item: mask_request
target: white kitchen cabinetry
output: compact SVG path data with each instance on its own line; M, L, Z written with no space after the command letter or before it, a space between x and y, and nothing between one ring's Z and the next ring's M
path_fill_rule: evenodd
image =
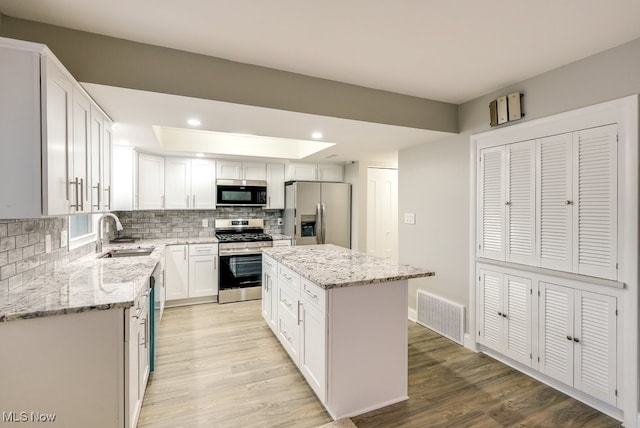
M215 187L216 173L216 164L214 160L206 159L191 159L191 208L198 209L216 209L216 191Z
M241 162L235 161L217 160L217 179L224 179L249 180L266 180L266 163L250 162Z
M344 178L344 169L342 165L328 164L295 163L294 163L287 164L286 175L286 181L329 181L342 182Z
M0 403L10 411L30 411L55 414L55 425L72 428L89 427L107 428L116 427L135 427L139 415L149 370L147 303L148 287L136 298L132 307L127 309L98 310L0 323L0 336L13 344L0 349L0 366L12 368L2 372L3 383L12 387L0 389Z
M512 275L498 269L481 268L479 272L478 305L478 342L528 366L532 365L532 280L522 275Z
M99 109L93 106L91 110L91 125L90 129L91 141L91 189L92 211L97 212L102 212L112 210L112 164L113 152L112 123Z
M480 162L478 182L478 238L477 255L481 257L542 267L615 280L617 275L617 125L608 125L590 129L480 150Z
M284 186L285 182L285 171L284 164L267 164L266 167L267 195L267 205L265 209L285 209L285 202L284 198L285 192Z
M291 246L291 239L278 239L271 242L273 243L273 247L290 246Z
M69 152L69 168L71 203L70 206L70 213L83 213L91 211L91 194L90 189L91 185L90 174L92 164L90 156L91 146L90 141L91 111L91 103L88 97L78 88L74 88L73 93L73 129L72 148Z
M165 254L165 265L166 299L169 305L195 303L184 299L206 298L202 301L211 301L211 297L218 295L218 244L171 245L166 247Z
M317 181L344 182L344 168L342 165L328 164L318 164L317 175L318 173Z
M539 368L541 372L603 401L612 405L617 405L617 301L616 297L581 290L546 282L540 282L540 336L539 340L540 356Z
M160 156L138 153L136 158L138 159L136 173L137 177L136 182L136 193L137 209L142 210L163 209L165 200L164 193L164 158Z
M171 245L166 247L165 252L165 271L166 293L166 300L184 299L189 297L189 274L188 245Z
M215 209L215 180L216 176L215 165L215 161L204 159L175 158L167 157L165 161L165 209Z
M200 297L218 295L218 244L193 244L189 246L189 297Z
M277 326L278 322L277 317L278 309L278 288L277 283L278 279L277 268L277 264L271 257L263 257L262 266L263 275L262 292L262 311L263 317L275 335L277 332Z
M406 326L407 282L378 283L371 287L366 285L336 288L326 290L309 281L268 255L263 255L263 317L273 329L270 315L277 320L274 333L315 393L334 419L356 415L407 398L407 365ZM277 309L273 309L269 316L269 306L264 301L269 298L277 300ZM277 281L271 281L275 266L277 270Z

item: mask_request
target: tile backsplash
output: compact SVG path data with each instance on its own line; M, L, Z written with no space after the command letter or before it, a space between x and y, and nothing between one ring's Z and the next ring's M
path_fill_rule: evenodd
M143 239L205 237L215 236L214 219L219 218L265 218L265 233L281 233L283 226L278 226L277 221L283 214L281 210L265 210L254 207L221 207L215 210L161 210L139 211L122 211L114 212L119 218L123 226L120 236L130 236ZM202 227L202 219L208 219L208 227Z
M0 291L5 291L19 286L35 278L52 272L55 267L64 265L94 250L94 244L88 244L69 251L66 239L68 228L68 217L54 217L52 218L8 220L0 220ZM45 238L48 234L51 238L51 249L50 253L45 253ZM65 234L65 239L61 240L61 234Z

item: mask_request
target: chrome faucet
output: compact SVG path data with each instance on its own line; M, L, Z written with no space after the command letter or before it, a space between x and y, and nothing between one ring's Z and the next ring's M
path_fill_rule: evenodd
M103 213L99 218L97 223L98 229L96 240L96 253L102 253L103 231L103 225L105 217L110 217L114 219L117 231L123 230L123 226L117 216L112 213Z

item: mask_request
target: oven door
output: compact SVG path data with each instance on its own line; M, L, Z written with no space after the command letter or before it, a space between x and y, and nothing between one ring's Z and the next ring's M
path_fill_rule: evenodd
M257 253L224 255L220 255L219 288L219 303L223 303L257 299L261 299L262 279L262 254L258 252Z

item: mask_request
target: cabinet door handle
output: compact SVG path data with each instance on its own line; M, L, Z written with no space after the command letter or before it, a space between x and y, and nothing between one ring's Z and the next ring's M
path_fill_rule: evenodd
M97 203L94 205L93 206L99 210L100 208L101 195L100 194L100 184L99 182L95 185L97 186L92 186L92 189L96 189L97 193ZM139 203L138 204L139 206Z
M108 205L106 202L105 207L105 209L111 209L111 186L105 188L105 192L107 193L107 197Z
M218 269L217 264L218 257L216 255L214 258L214 270L217 270Z
M84 178L80 178L80 210L83 211L84 211Z
M300 301L298 301L297 310L297 324L300 325L301 321L300 310L300 306L301 308L302 302Z
M312 298L316 300L318 299L318 298L317 294L315 294L308 290L306 286L304 288L305 293Z
M196 196L194 193L192 196L192 208L196 208Z
M165 196L163 195L161 195L161 208L163 208L164 210L165 206Z
M267 199L267 207L271 207L270 198L270 196L268 196Z
M286 298L282 299L282 301L285 305L286 306L290 308L291 308L292 305L286 300Z
M185 245L183 248L183 259L186 260L187 258L187 248Z
M189 195L186 195L186 207L189 208L189 204L190 200Z
M291 337L287 334L286 330L281 330L281 332L285 339L289 342L291 342Z

